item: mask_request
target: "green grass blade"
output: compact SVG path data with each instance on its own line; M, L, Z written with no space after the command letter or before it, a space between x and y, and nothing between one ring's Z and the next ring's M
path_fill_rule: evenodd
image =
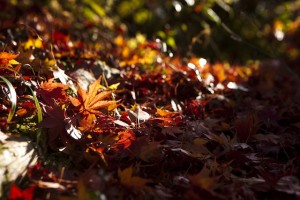
M8 87L10 94L10 100L12 105L7 119L7 122L10 122L12 119L15 113L17 105L17 97L16 92L13 86L9 80L2 76L0 76L1 79L5 82Z
M36 95L34 91L30 88L29 89L31 90L33 97L37 110L38 119L38 123L40 123L42 120L42 110Z
M40 104L36 95L34 91L30 88L30 84L26 84L30 90L32 94L35 104L35 105L37 109L38 123L39 123L43 120L42 111ZM36 140L37 138L37 144L38 142L41 146L45 146L43 144L44 140L41 139L42 135L42 129L40 126L37 131Z

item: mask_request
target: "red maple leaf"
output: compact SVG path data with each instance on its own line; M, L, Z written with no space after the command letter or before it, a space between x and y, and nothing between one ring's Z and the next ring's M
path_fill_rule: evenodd
M9 199L10 200L31 200L33 199L35 187L32 185L27 188L23 190L17 186L17 185L13 183L10 188Z
M43 120L40 124L43 127L48 129L49 131L48 138L48 142L51 147L54 148L58 145L57 141L65 142L69 140L68 134L66 130L66 124L67 126L65 119L67 118L66 113L66 111L62 109L60 105L56 105L52 107L49 106L45 108L45 116Z

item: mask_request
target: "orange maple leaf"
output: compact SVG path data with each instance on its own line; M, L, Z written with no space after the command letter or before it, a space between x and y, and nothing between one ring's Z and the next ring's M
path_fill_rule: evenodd
M157 108L156 114L162 117L173 117L179 113L176 112L172 112L170 111Z
M100 81L100 77L99 79L94 82L94 83L90 85L87 92L84 90L79 86L78 87L78 92L77 90L78 98L70 98L71 102L75 107L79 107L79 111L82 113L86 114L87 111L90 114L99 114L103 113L98 110L98 109L105 108L114 108L118 105L117 104L118 101L112 100L103 100L109 98L113 92L112 90L108 91L103 91L99 93L98 92L98 91L101 87Z
M4 67L9 66L12 64L19 64L18 62L14 60L17 56L18 57L19 54L15 54L6 52L0 52L0 67Z
M42 89L50 92L58 88L61 88L61 90L65 90L69 88L69 86L62 83L57 82L53 82L54 80L54 78L49 79L47 82L42 82L40 86Z
M46 82L42 82L40 85L40 87L37 91L39 95L41 95L44 100L50 105L51 105L56 101L61 101L65 102L69 100L67 93L64 91L66 90L70 87L69 86L62 83L57 82L53 82L55 78L51 78L53 79L50 79Z
M116 138L117 142L112 146L112 148L117 149L125 149L129 147L135 139L135 136L132 130L128 129L124 131L118 132L118 136Z

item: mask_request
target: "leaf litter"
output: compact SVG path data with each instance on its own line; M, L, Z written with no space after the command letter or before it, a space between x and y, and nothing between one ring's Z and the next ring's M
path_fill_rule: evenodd
M42 20L43 13L33 22L35 27L40 26L45 30L38 33L42 40L34 38L28 31L17 28L13 30L13 34L22 36L16 47L9 45L0 52L0 75L7 78L16 91L17 113L10 119L11 103L6 83L0 82L1 101L0 112L1 143L7 144L8 138L23 135L31 138L39 152L39 163L28 165L26 174L19 180L10 180L9 192L6 196L10 199L44 199L49 196L59 199L79 198L84 199L260 199L299 198L300 145L299 128L300 116L298 78L290 74L283 63L255 63L244 66L231 65L227 63L203 63L203 58L182 58L178 56L170 56L155 46L164 45L162 41L151 41L140 35L130 39L126 34L111 30L115 38L110 41L101 38L102 45L86 40L93 32L94 24L79 37L75 27L58 19L54 21L49 17ZM77 70L89 74L97 79L90 80L83 86L74 74ZM32 89L43 111L42 122L38 123L36 110L33 100ZM37 141L37 129L42 129L41 136ZM2 38L7 36L4 32L0 32ZM23 20L33 23L28 17ZM26 80L32 83L25 87Z

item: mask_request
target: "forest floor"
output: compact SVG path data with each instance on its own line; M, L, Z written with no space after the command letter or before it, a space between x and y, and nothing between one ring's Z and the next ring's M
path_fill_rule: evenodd
M106 25L100 26L87 22L74 25L71 20L67 21L63 18L55 18L45 10L38 13L30 12L17 20L2 21L0 36L1 45L0 60L0 168L2 189L0 193L3 199L110 199L300 199L300 75L296 73L283 62L278 60L257 61L244 66L239 66L228 63L209 63L206 59L198 57L182 58L167 50L164 42L159 40L147 40L141 33L130 39L119 25L111 29Z

